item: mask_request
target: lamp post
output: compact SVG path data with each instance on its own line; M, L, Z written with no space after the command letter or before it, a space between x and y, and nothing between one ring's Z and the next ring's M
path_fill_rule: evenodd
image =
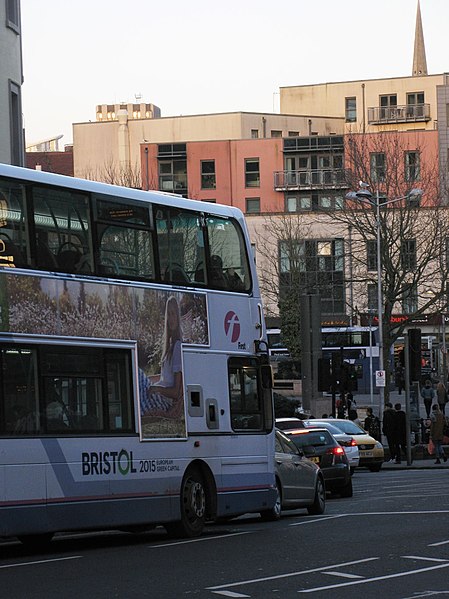
M377 294L379 345L379 370L384 372L384 358L383 351L384 347L383 336L383 306L382 283L381 243L382 243L380 213L380 209L394 203L412 198L421 197L423 193L421 189L413 189L405 196L381 202L379 190L377 187L375 198L369 189L369 184L359 181L360 189L356 192L349 192L346 196L347 199L367 204L375 208L376 220L376 232L377 266ZM384 405L384 387L379 386L380 404L381 410Z

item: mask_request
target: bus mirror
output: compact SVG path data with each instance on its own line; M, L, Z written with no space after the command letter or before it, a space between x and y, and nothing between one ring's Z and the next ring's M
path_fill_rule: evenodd
M272 389L273 385L273 380L271 367L268 365L262 365L260 368L262 387L266 389Z

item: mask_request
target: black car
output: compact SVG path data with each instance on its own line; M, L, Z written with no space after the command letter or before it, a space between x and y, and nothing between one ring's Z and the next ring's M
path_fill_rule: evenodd
M325 480L326 490L340 494L343 497L352 497L353 492L350 466L347 457L343 448L336 440L328 430L324 428L315 428L311 429L298 429L284 432L292 441L297 447L303 451L305 456L319 465Z

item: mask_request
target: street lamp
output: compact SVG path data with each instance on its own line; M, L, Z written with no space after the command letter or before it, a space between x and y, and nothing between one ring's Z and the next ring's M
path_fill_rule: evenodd
M376 237L377 259L377 293L378 315L379 345L379 370L384 372L383 339L383 309L382 286L381 242L381 232L380 209L394 203L407 199L420 198L423 193L421 189L413 189L405 196L381 202L379 189L377 188L375 197L369 189L369 184L359 181L360 189L356 192L350 192L345 195L347 199L367 204L376 209ZM382 407L384 404L384 387L379 387L380 403Z

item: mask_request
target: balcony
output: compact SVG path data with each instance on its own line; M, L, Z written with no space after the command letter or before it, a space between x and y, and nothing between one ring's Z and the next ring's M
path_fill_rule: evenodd
M371 124L401 123L418 122L425 122L430 120L430 104L416 104L412 105L383 107L368 107L368 123Z
M345 169L320 169L316 170L274 171L274 191L289 191L313 189L336 189L348 187L346 173Z

